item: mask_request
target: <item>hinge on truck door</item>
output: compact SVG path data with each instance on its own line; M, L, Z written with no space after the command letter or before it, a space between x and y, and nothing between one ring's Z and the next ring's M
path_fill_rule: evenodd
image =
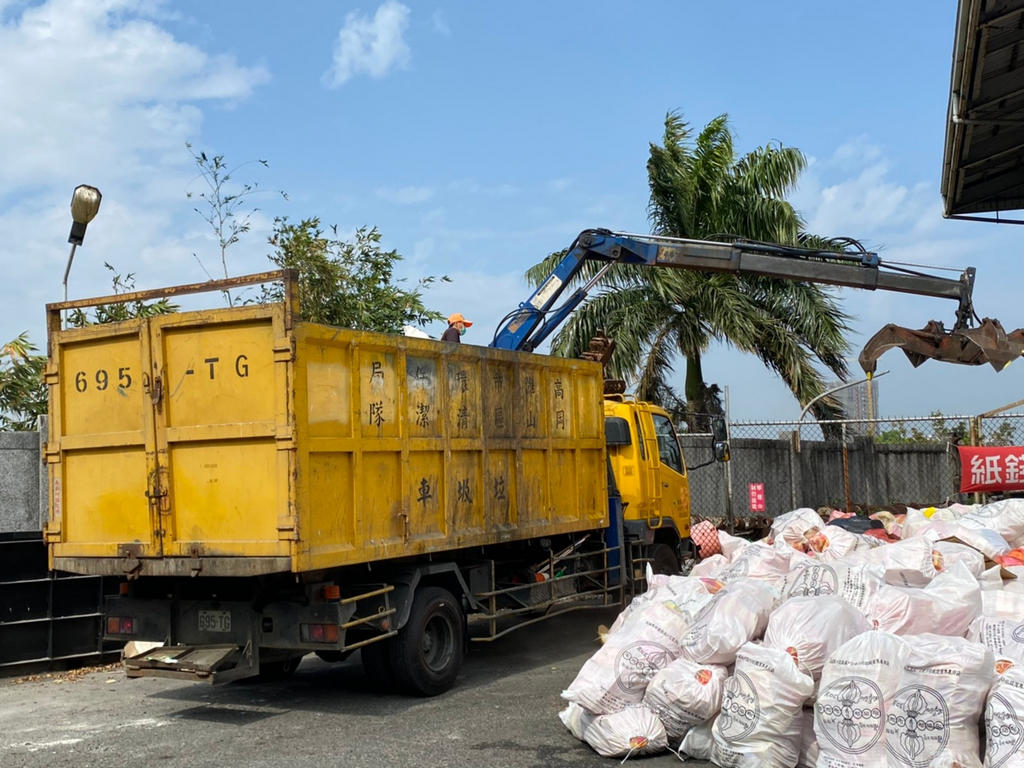
M288 541L289 540L297 541L299 537L298 533L297 516L291 514L279 516L277 524L278 540Z
M296 345L294 336L288 336L275 339L273 349L275 362L294 362L296 354Z

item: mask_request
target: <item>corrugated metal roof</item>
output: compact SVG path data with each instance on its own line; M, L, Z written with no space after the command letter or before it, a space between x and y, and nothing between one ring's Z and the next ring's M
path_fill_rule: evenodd
M945 216L985 212L1004 212L1024 208L1024 0L960 0L958 7L941 187Z

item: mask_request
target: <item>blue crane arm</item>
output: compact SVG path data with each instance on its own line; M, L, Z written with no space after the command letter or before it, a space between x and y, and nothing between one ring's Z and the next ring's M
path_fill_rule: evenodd
M616 263L644 265L713 272L730 272L869 289L878 289L960 300L956 328L965 327L970 319L974 269L969 267L956 279L905 271L883 271L877 254L869 252L839 252L792 247L742 240L723 242L619 233L601 229L589 229L580 233L564 257L532 294L502 321L489 346L502 349L529 351L536 349L582 302L607 269ZM605 266L561 303L555 304L587 260L604 261Z

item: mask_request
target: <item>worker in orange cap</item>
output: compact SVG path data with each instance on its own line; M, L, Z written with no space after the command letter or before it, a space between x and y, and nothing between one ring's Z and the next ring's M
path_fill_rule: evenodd
M469 321L460 313L454 313L448 317L449 326L441 336L441 340L450 342L461 343L460 338L473 323Z

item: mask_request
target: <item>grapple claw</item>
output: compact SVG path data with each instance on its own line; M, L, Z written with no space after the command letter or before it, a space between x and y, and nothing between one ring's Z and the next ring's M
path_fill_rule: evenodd
M901 348L913 366L917 367L929 359L968 365L991 364L995 370L1000 371L1024 352L1024 329L1018 329L1007 334L998 320L985 317L977 327L946 331L942 323L932 320L922 329L916 330L889 324L884 327L871 338L860 353L858 360L867 375L874 374L878 358L887 351L895 347Z

